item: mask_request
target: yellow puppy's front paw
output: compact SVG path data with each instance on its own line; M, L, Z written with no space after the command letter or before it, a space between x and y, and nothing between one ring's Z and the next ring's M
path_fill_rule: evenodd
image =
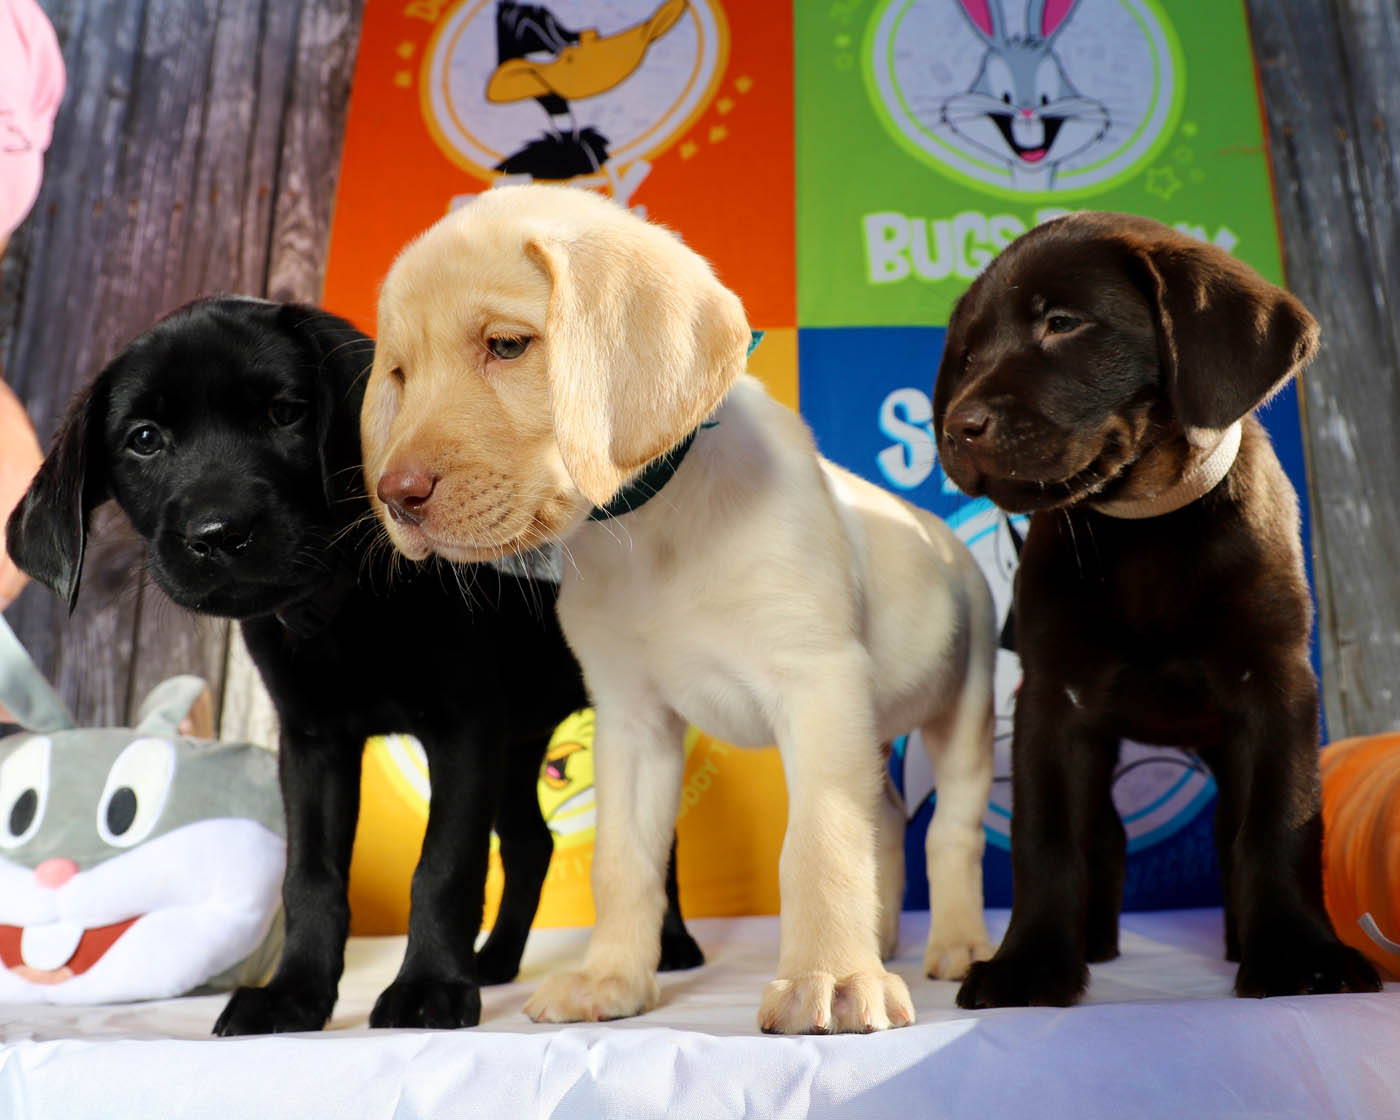
M804 1033L865 1033L908 1025L914 1021L914 1010L907 987L902 979L895 974L880 970L854 973L840 978L828 972L809 972L775 980L768 984L761 1001L758 1020L760 1028L767 1033L797 1034Z
M994 948L984 935L982 938L955 937L945 940L931 937L927 947L924 962L924 972L930 978L950 980L960 980L965 977L974 961L986 961L994 955Z
M554 973L542 982L525 1006L525 1013L535 1022L596 1022L630 1017L652 1009L659 1001L659 988L654 976L647 973L628 975L615 973L599 974L579 970Z

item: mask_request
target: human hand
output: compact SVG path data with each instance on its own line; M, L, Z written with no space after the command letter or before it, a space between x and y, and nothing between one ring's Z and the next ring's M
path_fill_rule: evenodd
M4 527L11 513L27 489L43 458L36 433L23 406L10 388L0 381L0 611L8 606L23 588L27 578L12 562L5 547Z

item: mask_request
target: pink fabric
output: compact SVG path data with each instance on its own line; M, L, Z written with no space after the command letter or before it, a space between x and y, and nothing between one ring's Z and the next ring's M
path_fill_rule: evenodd
M42 157L49 144L53 120L61 100L65 83L65 68L53 28L35 0L0 0L0 240L6 239L27 215L37 196L42 173Z

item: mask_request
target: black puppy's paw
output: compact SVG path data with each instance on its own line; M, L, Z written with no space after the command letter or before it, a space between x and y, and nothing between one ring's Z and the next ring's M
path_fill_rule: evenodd
M973 963L956 996L958 1006L967 1009L981 1009L1014 1006L1068 1006L1075 1003L1088 985L1088 967L1081 962L1061 961L1025 955L998 956L990 960Z
M481 1016L480 988L475 982L435 980L406 981L400 980L390 985L378 998L369 1018L369 1026L377 1028L411 1028L452 1029L477 1026Z
M1255 998L1288 995L1380 991L1381 981L1374 967L1361 953L1338 940L1331 939L1320 942L1276 941L1252 947L1244 954L1236 977L1235 992L1238 996Z
M476 956L478 982L484 986L508 983L516 977L523 950L523 944L500 942L489 936Z
M696 968L705 963L704 952L687 930L683 929L678 932L663 931L661 935L661 951L658 971L681 971Z
M320 1030L329 1019L336 997L308 991L269 987L241 987L235 990L212 1029L217 1036L235 1036Z

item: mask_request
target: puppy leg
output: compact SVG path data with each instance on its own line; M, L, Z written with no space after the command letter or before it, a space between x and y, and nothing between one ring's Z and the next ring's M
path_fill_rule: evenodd
M1235 706L1241 722L1223 749L1217 774L1222 800L1228 799L1238 826L1231 841L1230 882L1240 954L1235 990L1241 997L1380 990L1379 976L1364 956L1335 937L1324 903L1322 881L1322 827L1317 755L1317 706L1310 668L1302 663L1269 673L1253 672L1249 684L1259 690Z
M1117 753L1117 741L1086 724L1057 681L1047 682L1028 665L1017 703L1013 733L1013 822L1012 826L1013 906L1008 932L993 959L973 964L956 998L963 1008L1068 1004L1075 1002L1086 986L1085 935L1091 872L1090 850L1096 812L1108 794Z
M988 803L993 773L993 718L990 673L970 676L952 719L926 725L920 730L931 761L937 790L935 810L926 835L926 854L931 916L929 937L924 962L924 973L933 978L962 979L973 962L988 959L992 954L983 908L982 867L985 839L982 818Z
M875 842L881 778L874 714L869 710L870 668L864 649L827 660L812 677L789 689L777 735L789 793L789 818L780 861L781 943L778 978L768 984L760 1002L759 1025L763 1031L777 1033L867 1032L912 1023L915 1014L904 980L882 968L879 952L879 910Z
M703 952L685 926L680 907L676 863L677 840L673 835L667 866L665 885L667 907L662 924L659 971L674 971L689 970L705 963Z
M1118 955L1119 917L1121 912L1126 869L1126 832L1112 799L1111 787L1106 789L1097 809L1089 853L1090 865L1085 937L1085 958L1091 964L1115 959Z
M1233 845L1240 826L1232 800L1222 795L1218 797L1214 821L1214 837L1223 897L1225 960L1238 963L1240 959L1240 948L1233 876ZM1220 763L1218 756L1208 760L1213 772L1219 773Z
M279 780L286 814L287 864L283 887L285 942L277 969L265 988L241 987L234 992L214 1026L214 1033L223 1036L317 1030L329 1019L336 1000L349 926L349 910L346 893L350 860L359 807L360 761L363 740L327 742L299 738L284 729L279 750Z
M505 983L515 978L545 880L553 851L553 836L544 820L539 801L539 770L550 737L544 736L532 742L510 745L494 826L499 839L504 880L500 905L492 930L477 955L477 976L482 985Z
M879 952L882 960L891 960L897 953L900 918L905 890L905 857L904 849L906 822L904 806L889 776L887 766L882 776L882 792L877 813L877 857L879 910ZM882 758L887 760L888 750L882 750Z
M660 996L655 976L660 950L660 937L666 901L665 882L668 849L673 835L684 767L684 721L654 699L601 686L590 676L590 690L598 698L594 754L597 819L592 876L596 920L582 967L549 975L525 1005L526 1014L536 1021L561 1022L610 1020L639 1014L656 1006Z
M480 1021L481 1002L473 951L481 922L493 805L501 782L500 733L496 727L479 725L456 730L452 735L440 730L424 734L423 742L433 789L423 847L412 879L408 943L398 976L379 997L369 1017L370 1027L407 1027L449 1029L474 1026Z

